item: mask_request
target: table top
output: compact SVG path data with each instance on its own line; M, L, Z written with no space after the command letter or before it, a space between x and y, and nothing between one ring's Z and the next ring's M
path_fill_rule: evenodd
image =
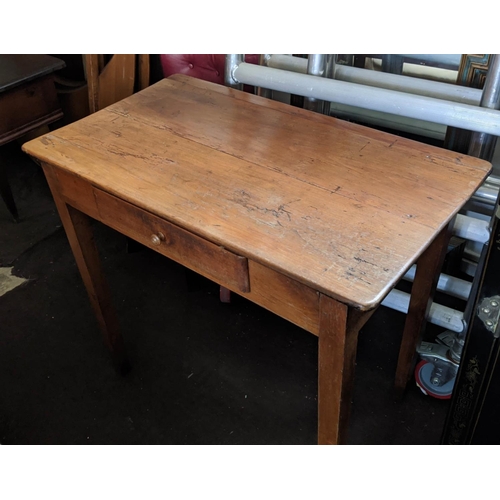
M214 242L293 278L351 306L366 310L379 303L481 184L492 167L488 162L410 140L186 76L175 75L81 120L25 144L23 148L28 154L80 176L100 188Z
M22 54L8 55L4 55L0 54L0 92L3 92L34 79L53 72L64 67L66 63L60 59L47 55L26 55Z

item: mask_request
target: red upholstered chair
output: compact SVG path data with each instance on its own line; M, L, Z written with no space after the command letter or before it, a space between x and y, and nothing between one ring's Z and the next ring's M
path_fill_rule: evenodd
M184 74L207 81L224 85L225 54L161 54L160 59L164 77L168 77L174 74ZM246 54L245 59L246 63L259 64L259 54ZM253 87L248 86L244 86L244 91L253 92Z
M165 78L175 74L184 74L207 81L219 84L224 85L225 54L161 54L160 58L163 74ZM220 300L223 302L230 302L230 291L224 287L220 286ZM247 54L245 57L245 62L255 64L259 64L259 54ZM253 94L253 87L245 85L244 90Z

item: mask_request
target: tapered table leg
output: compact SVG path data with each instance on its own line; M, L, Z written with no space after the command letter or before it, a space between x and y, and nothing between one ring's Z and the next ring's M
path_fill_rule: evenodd
M345 305L331 298L320 294L320 318L318 360L318 444L345 444L347 440L347 435L355 368L358 332L375 310L364 312L351 310Z
M95 244L90 217L76 209L66 204L60 194L62 191L59 186L57 178L51 167L44 165L44 170L50 187L62 222L78 267L89 297L105 341L110 350L117 369L124 374L130 369L122 337L119 331L117 315L111 303L110 292L102 272L98 251Z
M0 162L0 195L12 216L15 222L18 222L19 218L17 209L11 189L9 183L6 171L4 166Z
M403 395L414 368L417 347L421 340L426 326L426 319L434 297L440 272L446 255L447 247L451 236L450 225L439 234L417 261L417 267L411 293L409 308L406 318L396 371L395 386L396 398L400 399Z

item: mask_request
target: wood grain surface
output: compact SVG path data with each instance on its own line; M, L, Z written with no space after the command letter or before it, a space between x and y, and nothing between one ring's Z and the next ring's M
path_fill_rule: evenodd
M283 104L207 82L176 75L92 115L24 145L27 153L79 176L106 192L113 194L229 250L275 270L342 302L363 310L370 309L378 304L480 185L492 167L487 162Z

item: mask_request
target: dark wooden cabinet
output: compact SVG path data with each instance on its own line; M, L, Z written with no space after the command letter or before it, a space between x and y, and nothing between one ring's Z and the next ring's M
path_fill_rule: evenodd
M46 55L0 55L0 147L40 127L58 120L63 116L59 103L54 81L54 72L63 67L65 63L59 59ZM15 221L18 221L18 212L4 168L0 164L0 194Z

